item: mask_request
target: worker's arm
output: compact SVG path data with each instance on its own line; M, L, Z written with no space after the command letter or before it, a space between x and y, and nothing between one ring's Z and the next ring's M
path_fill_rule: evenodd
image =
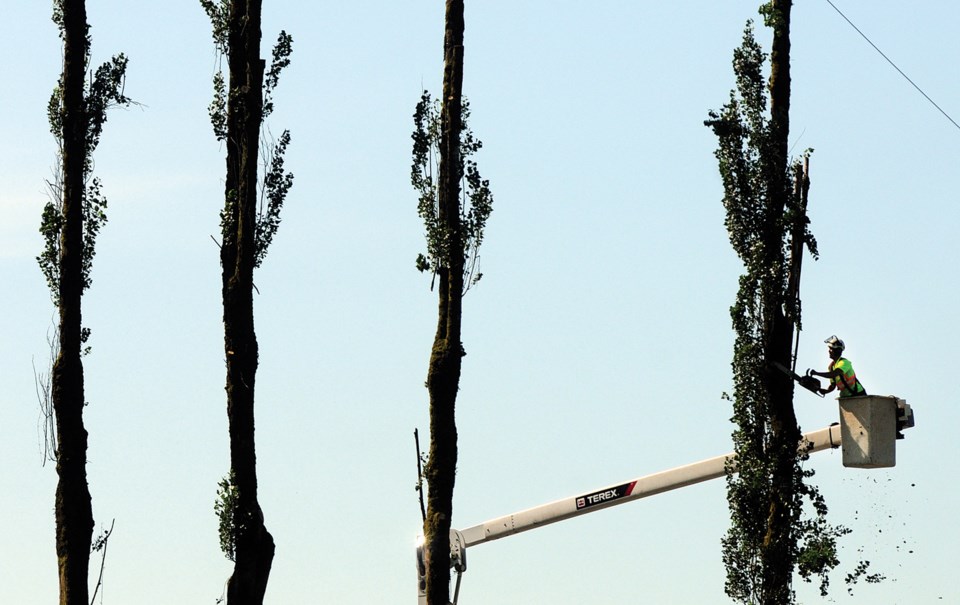
M843 371L838 368L836 369L829 370L826 372L818 372L812 369L807 372L811 375L818 376L830 379L831 381L834 379L843 377Z
M835 369L831 369L826 372L819 372L812 369L808 370L808 375L823 377L829 379L828 388L821 388L817 391L822 395L826 395L836 389L835 379L843 377L843 371L838 368Z

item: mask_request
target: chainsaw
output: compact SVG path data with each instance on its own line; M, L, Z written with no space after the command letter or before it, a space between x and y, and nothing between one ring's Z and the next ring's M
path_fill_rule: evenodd
M802 376L799 375L778 362L771 362L774 367L790 376L794 380L802 387L816 394L821 398L825 396L820 391L821 385L818 379L810 374L810 369L806 375Z

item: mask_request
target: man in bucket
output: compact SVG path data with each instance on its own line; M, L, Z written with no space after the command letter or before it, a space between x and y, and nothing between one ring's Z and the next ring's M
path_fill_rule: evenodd
M834 335L824 341L828 346L828 354L832 361L827 372L819 372L812 370L808 370L807 375L824 377L830 380L829 387L818 389L821 394L826 395L835 389L839 390L839 398L868 395L862 384L858 381L851 362L842 356L845 347L844 342Z

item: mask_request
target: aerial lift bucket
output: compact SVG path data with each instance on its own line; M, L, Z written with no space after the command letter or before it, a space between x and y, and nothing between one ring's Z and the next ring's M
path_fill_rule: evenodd
M845 467L858 468L881 468L894 467L896 463L896 440L901 437L900 431L904 428L913 426L913 414L911 408L905 401L893 396L864 396L839 398L841 433L842 463Z

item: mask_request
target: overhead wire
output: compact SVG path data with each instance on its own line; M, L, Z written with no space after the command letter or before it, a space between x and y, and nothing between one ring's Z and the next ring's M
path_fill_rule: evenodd
M925 98L956 127L960 130L960 125L929 96L878 47L830 0L825 1L845 20L862 37L895 69Z

